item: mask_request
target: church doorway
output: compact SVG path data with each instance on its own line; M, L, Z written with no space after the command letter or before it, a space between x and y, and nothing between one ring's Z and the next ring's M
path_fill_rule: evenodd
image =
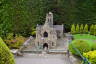
M43 49L47 48L48 50L48 44L46 43L43 44Z

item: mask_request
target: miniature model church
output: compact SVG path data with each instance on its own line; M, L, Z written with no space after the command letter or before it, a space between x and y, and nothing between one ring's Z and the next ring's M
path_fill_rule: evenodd
M58 42L56 41L59 39L63 37L63 25L53 25L53 14L54 13L50 12L46 15L46 20L44 25L37 25L36 30L36 39L35 43L37 47L43 47L41 48L47 47L48 49L56 47ZM58 22L59 22L59 21L58 20Z

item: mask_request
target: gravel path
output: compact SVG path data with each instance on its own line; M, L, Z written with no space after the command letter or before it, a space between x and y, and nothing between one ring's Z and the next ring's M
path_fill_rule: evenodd
M28 54L28 53L23 56L25 57L18 57L14 58L16 59L16 64L71 64L73 63L70 63L70 60L69 62L68 57L61 54L54 54L56 55L48 54Z

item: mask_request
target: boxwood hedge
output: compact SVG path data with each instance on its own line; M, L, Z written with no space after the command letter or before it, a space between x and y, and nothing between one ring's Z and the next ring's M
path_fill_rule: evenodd
M9 49L3 41L1 37L0 38L0 64L15 64L13 55L12 54Z

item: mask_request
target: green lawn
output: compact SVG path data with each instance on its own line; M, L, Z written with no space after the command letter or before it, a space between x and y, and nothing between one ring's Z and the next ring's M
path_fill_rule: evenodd
M75 39L83 39L92 40L96 40L96 36L95 36L88 34L75 34L77 35L73 35Z
M73 35L76 41L77 40L79 39L86 40L89 44L91 47L96 39L96 36L91 35L87 34L75 34L77 35Z

